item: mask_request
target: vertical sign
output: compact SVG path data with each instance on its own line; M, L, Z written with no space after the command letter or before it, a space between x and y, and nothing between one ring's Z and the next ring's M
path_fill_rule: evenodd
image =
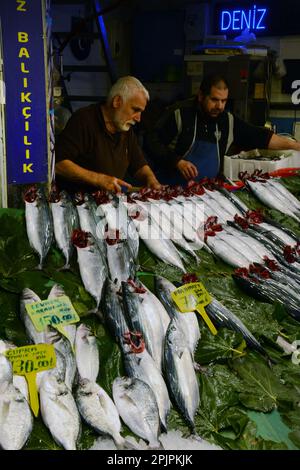
M46 182L48 177L48 149L47 118L48 112L46 94L43 6L43 0L11 0L0 2L0 13L2 28L2 33L4 68L4 78L6 90L6 142L7 176L8 183L27 184L27 183Z
M7 207L7 187L6 164L5 136L5 90L3 74L3 59L2 44L1 21L0 17L0 207Z

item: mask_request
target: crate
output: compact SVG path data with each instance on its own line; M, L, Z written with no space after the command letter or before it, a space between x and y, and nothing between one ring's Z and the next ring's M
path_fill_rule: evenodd
M251 174L256 170L262 170L262 172L271 172L279 169L288 168L300 168L300 152L291 150L276 150L254 149L246 152L243 151L238 154L229 156L225 155L224 158L224 175L231 180L236 181L239 179L239 173L246 171Z

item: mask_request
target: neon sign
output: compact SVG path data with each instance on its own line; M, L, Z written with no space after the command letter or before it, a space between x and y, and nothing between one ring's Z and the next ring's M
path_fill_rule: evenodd
M255 5L252 7L247 9L243 8L235 9L224 9L220 10L219 24L221 32L239 31L243 31L246 29L253 31L261 31L266 30L266 19L268 15L269 8L258 7Z

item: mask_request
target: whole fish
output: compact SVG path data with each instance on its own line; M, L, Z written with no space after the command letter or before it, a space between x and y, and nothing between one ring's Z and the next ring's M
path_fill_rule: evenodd
M130 251L128 244L126 240L113 240L107 239L107 258L110 277L112 281L116 282L119 287L121 286L121 282L125 281L129 278L134 279L136 270L136 265Z
M136 434L149 442L149 446L152 448L157 448L161 445L158 440L159 428L159 414L155 396L148 384L136 378L119 377L114 380L112 388L114 401L122 419L129 428Z
M195 372L191 353L187 345L185 336L177 319L173 317L167 331L165 343L164 370L167 382L172 394L175 403L191 427L193 431L195 427L194 418L200 402L199 390L199 386Z
M227 308L216 299L212 298L212 302L205 306L205 310L213 322L217 326L224 327L241 333L243 337L249 346L255 349L263 355L267 357L267 353L261 345L247 328L244 324L232 311Z
M120 220L126 220L127 224L124 229L127 229L127 240L130 251L133 259L137 262L139 250L139 236L137 232L136 228L131 218L129 217L127 208L124 202L126 196L115 195L116 200L117 198L118 209L120 216Z
M26 332L29 338L34 344L43 343L51 343L55 339L59 338L58 332L53 329L51 329L47 326L42 332L37 331L33 324L32 320L28 314L26 309L26 305L41 301L40 297L33 291L29 288L25 288L22 292L20 302L20 310L21 318L25 326Z
M92 333L90 328L84 324L80 324L77 328L76 332L75 347L75 353L77 367L80 378L90 380L91 382L95 382L97 378L99 371L99 354L96 337Z
M220 258L228 264L235 267L249 267L249 259L240 252L237 251L229 244L223 239L218 238L214 236L208 236L206 243L216 256Z
M52 243L53 237L53 224L51 214L44 192L35 186L28 189L24 194L26 227L28 239L31 247L36 251L40 258L38 269L42 269L44 261L48 253Z
M65 374L64 381L70 391L72 391L73 385L75 378L77 369L75 357L69 341L65 336L60 336L50 344L54 344L55 351L58 351L63 357L65 361Z
M170 408L170 403L168 391L165 382L159 369L153 359L148 352L142 340L141 339L137 348L130 339L128 343L121 343L121 347L123 355L125 369L128 376L137 378L147 383L155 394L156 400L158 406L161 425L164 430L167 431L167 421Z
M138 232L139 236L144 242L148 249L157 257L168 264L178 267L181 271L186 272L186 270L180 258L179 252L175 247L171 240L163 238L161 229L149 215L142 211L142 207L141 209L136 208L134 212L139 213L138 218L133 218L133 222Z
M96 310L98 310L102 295L103 286L108 274L106 262L94 239L90 233L77 230L73 232L72 240L77 249L78 261L82 281L86 290L96 300Z
M79 219L80 227L82 231L91 233L95 240L104 258L106 258L106 246L104 238L104 232L106 221L104 214L99 214L96 202L91 195L87 194L79 193L75 193L75 201Z
M300 317L299 298L295 297L294 293L290 289L287 293L286 287L277 281L274 281L270 279L261 279L256 276L251 277L242 275L238 273L234 273L232 277L241 288L250 295L259 300L271 303L277 302L284 306L289 314L296 320L300 322Z
M124 308L122 300L122 295L118 286L114 282L109 279L107 279L105 283L103 299L102 304L102 308L104 315L105 321L112 335L116 340L118 342L122 342L124 333L129 331L125 318Z
M56 443L67 450L76 450L76 443L79 437L81 429L81 425L80 418L75 401L69 389L64 382L52 374L46 374L43 378L39 391L40 395L40 407L42 419L49 430Z
M169 315L170 319L175 318L178 320L185 335L188 346L190 351L193 357L197 345L201 335L200 334L199 324L195 312L189 312L181 313L178 309L173 300L170 294L176 289L175 285L166 279L159 276L155 276L155 289L158 297L164 306Z
M249 207L233 192L228 191L225 187L219 187L218 190L221 194L225 196L237 209L244 217L249 209Z
M32 431L33 425L33 419L29 405L26 399L20 391L13 385L12 380L13 376L11 363L4 355L0 354L0 439L0 448L7 450L19 450L23 448L27 441Z
M50 199L50 206L52 214L55 239L58 247L62 252L65 258L65 264L62 269L65 270L70 268L70 260L74 250L74 247L71 240L72 234L75 229L79 228L79 223L77 211L69 195L64 191L59 192L55 190L50 193L49 201Z
M29 396L29 394L27 382L24 376L13 374L12 381L13 381L13 385L19 390L26 399L28 402ZM4 353L6 351L11 349L15 349L17 346L12 343L8 341L2 340L0 340L0 355Z
M143 207L147 212L155 221L155 222L161 226L164 238L171 239L173 243L177 245L186 251L195 258L197 262L201 262L199 258L194 251L196 249L191 247L187 240L184 237L183 232L184 228L183 223L179 230L179 222L180 224L179 218L172 216L172 208L169 204L162 202L158 201L152 202L143 202L139 201L139 206Z
M62 286L58 284L54 284L50 291L48 295L48 299L53 299L58 298L62 296L66 296L66 294ZM67 334L72 347L74 347L75 341L76 329L76 325L74 324L68 324L63 326L63 327Z
M133 286L126 282L122 282L122 292L127 322L130 327L131 331L136 331L141 332L145 341L146 348L156 363L160 371L162 367L164 332L163 325L160 316L147 291L137 285L137 287Z
M232 201L219 191L217 190L210 190L206 189L207 194L210 198L215 200L227 213L231 215L232 220L234 219L235 215L237 215L242 216L243 214L239 208Z
M120 435L121 425L118 411L114 403L105 390L96 383L87 379L84 379L79 381L78 387L76 391L76 402L80 413L85 422L95 430L96 432L112 436L118 448L124 448L125 439Z
M300 213L298 213L294 206L293 206L283 197L281 197L275 189L275 188L269 185L264 181L263 182L246 180L246 184L251 190L254 195L269 208L278 210L284 214L288 215L300 223Z

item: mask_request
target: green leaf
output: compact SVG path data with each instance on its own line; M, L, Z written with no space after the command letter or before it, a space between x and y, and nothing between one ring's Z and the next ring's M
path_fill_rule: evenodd
M280 443L285 443L289 449L296 449L297 447L293 444L289 438L289 434L291 431L283 422L280 415L277 410L274 410L270 413L260 413L252 411L248 411L247 414L252 421L254 421L257 427L257 431L256 436L260 436L265 440Z
M242 380L242 386L240 390L239 397L242 404L247 408L259 411L266 412L270 411L279 406L280 402L287 402L292 408L297 400L297 394L292 388L282 385L278 379L267 365L257 354L252 353L248 357L244 357L230 362L233 368Z
M228 447L233 450L287 450L288 448L285 443L279 443L272 441L265 440L257 435L257 428L254 422L249 420L244 430L242 435L239 439L232 441L228 442Z
M240 345L243 339L241 334L232 331L225 328L219 329L217 335L212 335L208 329L208 328L202 329L202 336L195 354L195 359L201 364L205 364L209 363L213 361L224 361L227 359L232 357L237 354L242 356L242 353L237 349Z

